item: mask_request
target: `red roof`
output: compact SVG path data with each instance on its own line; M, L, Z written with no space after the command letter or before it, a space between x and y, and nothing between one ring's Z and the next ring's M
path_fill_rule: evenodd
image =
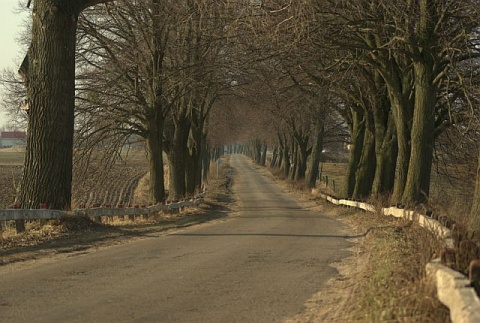
M5 131L1 132L1 138L7 139L25 139L26 135L26 133L21 131Z

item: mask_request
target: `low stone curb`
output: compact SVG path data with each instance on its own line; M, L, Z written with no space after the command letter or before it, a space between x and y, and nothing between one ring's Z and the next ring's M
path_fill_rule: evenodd
M436 287L438 299L449 309L452 322L457 323L475 323L480 322L480 300L470 282L468 278L463 274L441 264L440 259L434 259L426 265L426 270L427 276L434 281ZM433 232L443 239L446 248L452 248L454 245L454 240L451 235L451 231L442 225L436 220L414 211L392 207L381 209L383 214L416 221L422 226ZM374 206L366 203L355 201L339 199L320 193L313 191L311 192L333 204L359 208L369 212L377 212Z
M442 303L450 309L450 317L453 322L471 323L480 322L480 301L475 291L470 285L470 281L464 275L441 264L439 259L435 259L426 265L427 276L435 280L437 291L437 296Z

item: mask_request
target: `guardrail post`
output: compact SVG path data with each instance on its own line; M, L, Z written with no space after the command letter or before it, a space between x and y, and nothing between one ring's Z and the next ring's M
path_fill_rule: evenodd
M148 220L149 216L149 214L142 214L141 216L142 220ZM148 205L143 204L142 203L139 207L145 210L147 206Z
M100 216L94 216L93 219L93 221L98 223L102 223L102 217ZM100 206L99 204L95 203L92 206L92 208L99 208Z
M127 217L131 220L129 221L135 222L135 214L131 214ZM131 208L133 206L130 205L127 207Z
M169 210L169 213L172 214L178 214L179 212L178 208L174 207L171 206ZM172 202L169 204L173 204L173 205L178 203L178 202L176 199L175 201L170 201Z

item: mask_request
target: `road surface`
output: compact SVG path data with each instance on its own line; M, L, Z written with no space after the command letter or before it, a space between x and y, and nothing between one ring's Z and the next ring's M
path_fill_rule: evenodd
M314 294L321 290L325 282L336 275L336 271L330 264L348 256L351 243L347 241L348 229L334 219L322 216L321 211L303 208L267 176L255 170L243 156L233 155L230 163L235 170L234 187L235 201L234 211L221 220L166 234L152 235L145 239L69 257L23 265L15 264L0 267L0 322L280 322L304 311L304 303Z

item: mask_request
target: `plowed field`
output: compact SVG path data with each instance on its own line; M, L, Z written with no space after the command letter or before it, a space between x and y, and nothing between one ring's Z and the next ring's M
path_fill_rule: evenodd
M72 203L74 208L78 207L81 205L90 206L95 203L116 205L121 204L126 205L138 203L134 198L134 191L137 186L139 181L148 172L148 166L143 154L140 152L134 156L120 162L106 169L102 167L90 167L85 171L74 175ZM24 152L20 150L4 149L0 151L0 208L6 208L14 202L16 193L22 174Z

